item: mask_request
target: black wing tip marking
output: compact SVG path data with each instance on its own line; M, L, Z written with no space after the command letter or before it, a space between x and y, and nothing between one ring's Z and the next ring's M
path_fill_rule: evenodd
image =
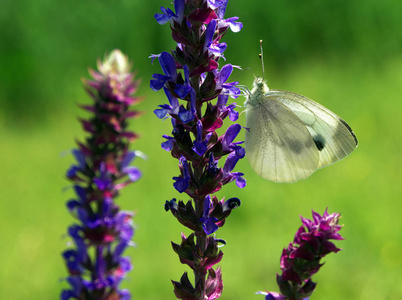
M319 134L315 136L314 135L313 140L318 150L320 151L325 147L326 143L326 142L323 136Z
M347 128L354 139L356 147L358 145L358 141L356 136L351 128L343 119L339 118L339 121Z

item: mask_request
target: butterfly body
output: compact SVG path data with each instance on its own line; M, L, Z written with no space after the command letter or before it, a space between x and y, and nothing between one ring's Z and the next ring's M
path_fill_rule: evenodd
M253 169L263 178L277 182L294 182L309 177L315 170L329 165L349 155L357 146L357 139L350 127L344 120L326 108L310 99L295 93L284 91L270 90L262 79L258 78L254 81L254 86L245 103L246 113L246 132L245 141L246 155Z

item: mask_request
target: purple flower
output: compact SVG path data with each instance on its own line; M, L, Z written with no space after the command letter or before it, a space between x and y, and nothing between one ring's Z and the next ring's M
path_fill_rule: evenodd
M218 225L215 224L218 220L218 219L214 217L210 217L210 211L212 203L211 201L211 197L209 195L205 198L204 203L203 217L199 220L202 222L202 226L204 231L208 236L218 230Z
M293 242L289 244L287 248L283 249L282 255L280 260L282 273L281 275L277 274L277 281L281 294L270 292L259 292L259 294L267 295L265 299L297 299L304 300L308 299L315 290L316 284L310 279L323 265L320 261L324 256L332 252L336 253L341 250L328 240L341 240L343 239L338 232L342 226L338 224L340 214L334 213L328 215L327 208L322 216L313 211L313 220L308 219L301 217L303 225L298 229Z
M186 193L192 200L186 203L174 200L165 202L165 210L169 211L183 225L195 232L188 237L182 236L182 245L172 244L181 261L192 268L196 278L200 278L194 287L189 281L186 272L178 282L174 281L174 293L178 299L216 299L221 295L223 286L220 270L214 271L212 267L221 260L223 254L217 250L221 240L209 236L222 226L232 210L240 205L240 199L234 198L219 201L213 194L232 181L236 181L237 186L243 188L247 184L242 173L233 171L238 160L243 158L245 154L241 141L235 141L242 127L237 124L231 125L221 137L216 131L223 126L224 121L228 116L231 121L236 121L239 115L235 103L228 104L229 97L234 99L241 95L237 83L228 81L234 66L228 63L219 70L219 59L223 57L228 45L220 40L228 30L239 31L242 25L235 21L239 18L223 19L228 0L212 0L194 1L174 0L175 12L167 8L162 8L162 14L156 14L155 18L160 25L169 22L173 38L178 45L172 53L164 52L158 55L151 55L151 59L158 58L163 74L153 74L150 84L151 89L157 91L163 88L170 104L161 104L154 112L159 119L171 118L173 127L172 136L163 135L164 140L161 145L164 150L170 151L172 156L179 160L180 175L173 177L175 189L180 193Z
M186 124L194 119L194 116L192 112L187 110L182 106L180 106L178 116L181 121L185 124Z
M165 93L168 98L170 105L165 104L163 105L159 105L160 109L158 109L154 110L155 115L160 119L166 118L167 114L173 115L177 115L179 110L179 103L177 98L172 96L168 89L165 87L163 87Z
M240 199L236 198L231 198L224 202L223 207L223 211L229 211L236 208L240 206L241 202Z
M83 172L85 170L86 166L86 158L84 154L84 153L77 149L74 149L71 151L76 160L78 164L79 165L74 165L70 167L66 174L67 177L73 179L71 178L75 178L79 172Z
M185 65L183 66L184 76L184 83L182 84L176 84L174 91L178 96L178 97L182 99L186 97L192 90L192 88L190 84L189 83L189 69L187 65Z
M240 143L232 143L237 136L241 129L241 126L238 124L234 124L229 127L226 131L222 139L222 151L226 152L230 152L234 150L236 153L236 150L240 150L240 146L237 145ZM239 158L243 158L245 156L241 154L240 153Z
M215 31L217 23L217 21L215 20L211 20L209 24L207 26L205 33L205 38L204 51L208 51L213 55L216 57L220 57L224 58L223 56L223 52L225 51L227 47L226 43L214 43L213 38Z
M212 153L210 153L208 164L206 169L209 175L210 174L212 176L219 173L220 169L218 166L218 160L215 160L214 158L214 154Z
M93 115L87 120L81 120L85 131L91 135L82 143L78 143L79 148L72 151L77 163L68 170L67 176L74 184L76 199L72 199L67 202L67 207L76 220L78 224L69 227L68 232L73 241L73 246L62 253L69 273L67 280L70 286L60 294L62 299L113 299L130 299L129 291L119 289L119 285L127 272L131 270L132 266L128 258L122 256L125 249L132 244L131 240L134 233L132 222L133 213L122 211L114 202L114 198L118 196L120 189L130 183L138 180L141 176L139 169L130 165L136 156L141 156L141 152L128 151L129 142L136 138L136 134L127 130L128 118L138 115L137 111L129 110L131 104L138 103L139 99L132 96L138 87L138 82L133 80L133 75L130 73L128 59L119 50L115 50L98 65L99 72L90 71L94 80L85 82L87 91L94 99L94 106L81 106Z
M161 9L163 13L161 14L155 14L155 19L156 19L158 23L162 25L166 23L171 19L178 16L173 12L173 11L168 8L161 7Z
M243 25L242 23L238 22L235 21L239 19L238 17L233 17L222 21L221 23L220 21L220 26L218 27L225 27L229 26L232 31L234 32L238 32L242 29Z
M74 299L79 299L80 295L82 292L82 290L84 290L88 287L88 283L85 281L83 281L81 277L77 276L70 276L67 280L72 288L71 290L66 290L62 291L61 298L63 300Z
M173 137L170 137L166 135L163 135L164 138L167 139L166 141L161 144L162 148L167 151L171 151L173 147L173 144L175 140Z
M182 174L182 176L178 177L174 177L172 178L176 181L174 184L175 189L181 193L185 191L189 186L190 182L189 168L188 163L185 157L183 156L182 155L180 159Z
M237 152L231 152L226 160L223 170L223 177L225 181L226 182L230 182L234 180L236 181L236 185L241 188L244 188L246 185L246 181L244 177L243 176L244 174L240 172L231 172L234 168L240 158L242 158L240 154L240 156L235 153ZM240 153L243 154L243 152Z
M165 210L167 211L172 210L176 211L178 207L177 202L176 204L176 200L174 197L172 200L168 201L166 201L165 206Z
M219 73L219 75L216 83L217 85L217 89L222 89L222 94L224 95L228 95L234 99L238 97L241 93L240 88L237 87L238 82L236 82L226 83L233 70L233 66L230 64L228 64L223 67Z
M112 181L110 178L110 174L107 172L104 161L100 165L100 175L97 179L96 176L93 180L94 182L97 186L99 190L103 191L107 189L112 183Z
M151 77L155 78L151 81L150 87L155 91L159 90L164 87L165 83L169 81L175 82L177 78L177 73L174 59L171 54L167 52L163 52L159 55L158 59L164 73L165 74L155 74Z
M121 164L122 173L127 174L131 182L134 182L140 179L142 175L141 171L136 167L132 166L129 166L130 164L137 155L136 152L132 151L130 152L129 152L124 156L122 161Z
M218 101L217 104L222 112L223 115L229 114L229 119L234 122L235 121L237 121L239 114L236 110L235 112L236 104L236 103L231 104L227 106L226 105L226 104L228 100L228 95L221 95L218 97Z
M79 164L79 167L82 171L85 168L86 164L86 159L84 154L80 151L76 149L75 148L72 152L75 158Z
M199 120L197 123L197 137L193 144L194 144L193 150L199 155L201 156L206 152L209 140L210 140L212 133L208 133L205 138L205 140L204 141L202 136L203 134L203 129L202 122Z
M174 2L176 14L171 10L168 8L161 7L162 12L164 13L160 14L155 14L155 18L159 24L163 25L172 19L176 19L176 21L180 21L180 17L182 14L184 10L185 0L177 0Z

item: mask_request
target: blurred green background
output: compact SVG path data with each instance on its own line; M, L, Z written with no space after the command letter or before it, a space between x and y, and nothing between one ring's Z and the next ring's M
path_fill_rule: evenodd
M238 189L233 182L223 188L218 196L239 197L243 206L235 210L217 236L227 241L222 262L224 289L221 299L263 299L253 293L259 290L277 290L275 275L279 270L279 259L282 249L291 241L300 224L299 214L311 218L311 210L341 213L344 226L340 233L347 239L335 243L344 250L325 258L325 265L313 279L319 283L311 299L402 299L402 259L400 253L402 245L401 191L402 101L402 2L395 0L304 1L290 0L230 0L225 17L238 16L245 27L238 33L228 32L224 39L228 46L225 56L230 63L252 69L256 75L261 75L258 40L264 39L266 77L271 88L294 91L314 99L343 117L351 126L359 139L360 145L353 154L341 162L317 172L306 180L293 184L276 184L259 178L244 159L234 170L244 172L248 183L246 189ZM122 208L136 212L136 247L126 252L133 258L134 268L123 285L131 290L134 299L174 299L170 279L178 280L187 267L180 264L170 245L170 241L180 242L180 231L189 232L162 208L165 201L172 198L188 199L174 190L171 178L178 174L177 161L160 148L161 135L171 133L170 122L158 120L152 112L156 106L167 102L162 92L156 93L149 89L149 80L152 74L161 70L158 64L151 65L148 55L175 48L168 25L159 26L152 16L160 11L160 6L172 6L169 1L101 0L97 1L1 0L0 19L0 127L1 147L0 188L3 194L0 203L0 283L0 299L58 299L60 291L67 286L61 279L67 275L60 255L69 240L64 232L73 221L64 204L73 194L63 175L73 160L68 150L75 147L74 140L84 138L76 117L85 116L75 104L91 102L83 90L80 78L88 77L87 67L96 68L96 60L112 49L119 48L131 58L142 82L138 95L147 97L137 108L146 114L131 123L131 128L142 135L132 147L146 153L149 160L134 162L143 170L143 179L122 191L118 202ZM250 87L253 77L251 71L235 71L235 80ZM242 106L244 99L237 99L237 103ZM239 121L245 125L243 114Z

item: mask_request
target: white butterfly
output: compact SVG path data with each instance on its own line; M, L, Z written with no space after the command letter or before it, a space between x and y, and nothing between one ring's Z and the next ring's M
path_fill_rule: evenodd
M310 99L295 93L286 91L270 90L262 78L257 78L254 82L252 91L248 93L245 104L246 112L246 126L245 143L246 155L253 169L263 178L277 182L294 182L308 177L318 169L329 165L347 156L357 147L358 141L350 126L341 118L326 108Z

